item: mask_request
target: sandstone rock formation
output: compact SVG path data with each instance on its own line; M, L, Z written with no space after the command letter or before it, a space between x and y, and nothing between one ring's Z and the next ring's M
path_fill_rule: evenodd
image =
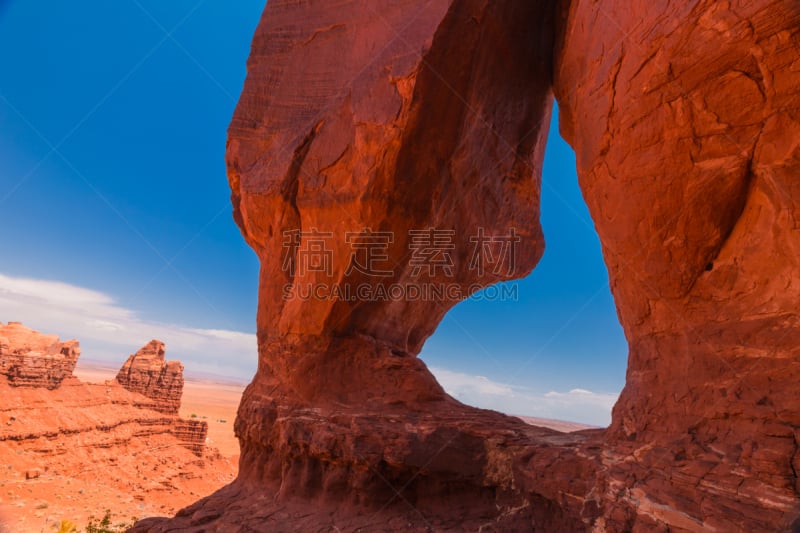
M177 415L180 408L184 384L183 371L184 367L179 360L165 361L165 344L158 340L152 340L127 359L116 376L116 381L126 389L137 394L134 404L138 408L149 409L169 415ZM203 455L209 425L205 421L174 418L171 431L189 449L198 455Z
M64 379L71 376L80 354L79 342L75 340L60 342L57 335L44 335L28 328L17 322L10 322L6 325L0 322L0 374L5 375L8 383L15 386L45 387L51 390L59 387Z
M575 148L581 185L600 237L621 321L631 345L626 386L616 407L605 443L615 458L608 461L610 486L625 488L612 509L632 523L648 520L686 529L747 530L784 530L800 511L798 471L800 412L796 384L800 378L800 321L796 309L800 291L800 235L797 223L800 188L800 4L794 1L674 2L670 3L573 2L566 13L557 56L555 85L562 112L563 135ZM611 18L618 26L602 25L610 31L599 31L601 21Z
M142 522L137 531L367 529L372 531L429 530L576 531L777 531L799 526L800 406L796 393L800 364L798 207L800 164L800 7L795 0L639 2L608 0L541 1L417 0L270 0L254 39L246 83L229 132L228 165L235 219L261 260L258 324L259 370L241 402L236 428L243 450L238 481L168 520ZM562 133L576 150L580 182L602 242L621 321L630 343L628 379L609 429L564 435L494 413L466 407L447 396L415 355L457 297L422 299L373 297L393 286L445 284L458 295L530 272L544 249L538 218L539 178L553 90L560 104ZM476 244L486 235L516 238L513 268L476 269ZM309 296L305 287L368 287L358 298ZM427 239L428 250L419 254L419 230L443 230Z
M182 442L189 449L199 456L202 456L206 448L206 440L208 432L208 424L206 421L190 419L178 419L172 423L172 434Z
M178 361L165 361L165 346L163 342L156 340L152 340L138 351L129 357L121 368L116 379L122 386L131 391L141 394L154 401L140 404L148 408L168 414L178 414L184 384L183 373L183 365Z
M163 343L153 341L129 359L124 368L130 384L142 386L141 391L152 395L146 398L140 391L128 391L114 379L101 384L84 384L71 374L80 353L77 340L59 344L57 336L38 334L17 323L1 326L3 373L9 368L14 372L0 382L0 462L3 466L0 484L5 488L15 487L15 479L35 482L36 491L70 494L66 485L88 483L101 493L117 493L144 505L167 495L174 505L185 505L193 499L192 495L206 494L232 479L235 467L206 446L207 422L199 420L183 420L176 415L183 386L181 363L177 362L164 363ZM49 501L50 508L62 508L74 519L76 502ZM50 367L27 363L38 358L59 363ZM8 360L25 362L24 371L13 370L19 367L7 364ZM157 367L168 372L154 371L155 379L147 380L148 370ZM105 509L109 502L101 500L99 510ZM156 389L160 382L167 390L162 393ZM0 504L7 499L5 489ZM178 402L173 414L172 401ZM27 377L21 384L18 376ZM175 507L161 506L162 511Z

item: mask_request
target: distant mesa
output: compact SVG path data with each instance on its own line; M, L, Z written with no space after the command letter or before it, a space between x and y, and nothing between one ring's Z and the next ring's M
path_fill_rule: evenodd
M10 322L6 325L0 322L0 374L5 375L9 383L13 386L42 387L52 390L58 388L65 378L71 377L81 352L78 340L61 341L57 335L45 335L26 327L19 322Z
M208 429L207 421L185 420L178 417L184 384L183 365L178 361L165 361L165 344L158 340L152 340L128 358L116 376L119 390L113 389L116 405L129 405L130 412L135 414L129 423L162 426L162 431L171 434L181 444L199 456L203 455ZM81 352L78 340L60 341L58 335L46 335L26 327L19 322L10 322L6 325L0 322L0 372L11 386L54 391L69 379L69 395L86 396L85 385L72 375ZM16 430L29 432L25 435L35 435L41 430L60 432L66 431L79 432L88 431L86 427L70 429L66 414L48 407L48 419L52 427L24 428L21 423ZM108 396L90 388L92 396L98 396L80 406L86 410L102 409ZM0 441L22 436L0 435ZM27 419L41 418L28 412ZM105 432L111 428L97 427ZM52 402L57 403L57 398L53 395ZM17 421L27 417L15 417ZM80 394L76 392L82 386Z
M143 403L142 407L150 408L166 414L178 414L184 385L183 366L178 360L165 361L165 344L158 340L152 340L137 352L129 357L118 373L116 378L117 382L130 391L141 394L154 401Z

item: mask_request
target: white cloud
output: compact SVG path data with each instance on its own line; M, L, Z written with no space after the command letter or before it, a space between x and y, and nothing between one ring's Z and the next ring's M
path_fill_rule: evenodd
M455 397L472 396L508 398L514 397L514 392L512 387L507 385L492 381L483 376L465 374L440 368L430 368L431 371L436 377L439 382L449 394Z
M110 295L61 282L8 276L0 273L0 322L19 321L32 328L47 333L56 333L64 339L77 338L81 343L83 357L107 361L121 365L128 356L153 338L166 342L168 358L181 360L189 372L203 372L235 377L250 378L255 370L257 359L257 345L255 334L215 329L201 329L148 321L138 316L136 312L118 305Z
M446 391L461 402L475 406L499 411L511 414L575 422L604 427L610 423L611 411L618 397L618 393L597 393L576 387L568 392L550 391L541 394L526 388L493 381L483 376L456 372L441 368L431 367L431 371Z
M592 391L588 391L585 389L573 389L568 393L573 394L592 394ZM550 394L558 394L556 393L547 393Z

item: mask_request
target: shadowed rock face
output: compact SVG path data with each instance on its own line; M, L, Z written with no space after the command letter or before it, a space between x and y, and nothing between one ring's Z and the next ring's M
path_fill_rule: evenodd
M384 285L417 281L410 263L408 230L434 228L476 234L481 227L489 234L516 228L520 237L515 278L529 273L544 249L538 220L539 179L550 106L551 12L548 5L516 7L503 3L487 7L484 2L462 2L448 13L449 1L398 1L379 3L363 0L346 3L348 23L342 23L342 5L325 2L272 2L255 37L246 85L229 131L228 161L235 214L245 237L263 261L258 327L262 344L301 338L365 335L403 353L416 354L452 303L431 306L429 302L309 299L298 297L298 289L309 284L374 284L375 276L363 275L352 261L348 233L391 232L393 240L376 268L388 275L378 276ZM453 252L453 282L465 290L512 277L467 269L470 258L466 249ZM314 230L333 233L326 241L331 253L329 268L302 274L304 252ZM303 240L297 244L291 237L300 229ZM262 356L261 364L270 364L272 358Z
M259 372L243 398L235 428L243 449L238 481L180 513L174 520L140 523L139 531L208 528L230 531L338 529L558 531L773 531L789 528L798 514L800 409L795 386L800 373L798 317L800 122L800 8L795 1L705 2L570 2L363 0L342 2L270 0L254 39L245 87L229 132L228 163L235 218L262 262L258 314ZM499 414L466 407L446 395L415 355L457 297L435 300L307 297L303 287L365 285L372 291L392 285L446 284L464 292L528 274L542 253L543 242L538 220L539 181L553 88L560 105L562 133L576 150L580 182L600 236L622 324L630 343L629 376L609 429L567 435L526 425ZM513 268L476 270L473 236L505 235L514 230ZM452 231L447 264L420 274L416 229ZM391 235L379 249L379 265L364 273L364 239L380 240L381 231Z

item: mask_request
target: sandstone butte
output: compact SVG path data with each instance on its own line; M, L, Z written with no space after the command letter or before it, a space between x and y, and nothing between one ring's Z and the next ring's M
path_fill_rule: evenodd
M41 334L12 321L7 325L0 323L0 461L3 467L0 483L4 490L0 496L0 529L7 525L13 531L50 530L53 521L67 519L85 522L89 515L99 516L107 508L115 510L115 520L173 510L211 492L232 479L235 468L205 445L207 426L205 421L185 420L156 407L151 399L111 381L100 384L81 383L72 373L80 352L78 340L60 342L57 336ZM181 384L177 391L162 395L153 387L146 389L157 398L177 396L179 404L182 390L182 366L168 365L178 373L164 384ZM158 346L163 361L163 343L154 340L139 352L147 355L151 346ZM26 498L46 503L33 510L33 504L22 506ZM45 513L53 520L44 525Z
M800 4L795 0L672 1L366 0L269 0L254 38L245 86L229 130L227 161L235 220L261 261L258 316L259 368L240 405L235 428L242 447L237 481L169 518L141 521L134 531L425 531L766 532L800 530L800 395L800 207ZM627 381L607 429L564 434L463 405L446 395L416 354L454 302L389 301L301 298L301 284L382 284L416 282L407 231L422 228L454 229L456 236L518 232L515 272L471 270L469 241L456 240L452 277L438 273L428 281L484 286L529 274L544 250L539 220L540 175L554 96L558 103L562 136L575 148L580 185L599 235L619 316L630 346ZM395 234L384 260L391 274L379 279L359 272L345 237L367 229ZM325 269L290 270L313 245L314 231L331 234Z
M117 382L130 391L139 393L152 400L146 404L152 409L160 412L174 415L178 414L184 384L183 375L183 365L178 361L165 361L165 344L157 340L152 340L135 354L131 355L124 364L116 376Z

